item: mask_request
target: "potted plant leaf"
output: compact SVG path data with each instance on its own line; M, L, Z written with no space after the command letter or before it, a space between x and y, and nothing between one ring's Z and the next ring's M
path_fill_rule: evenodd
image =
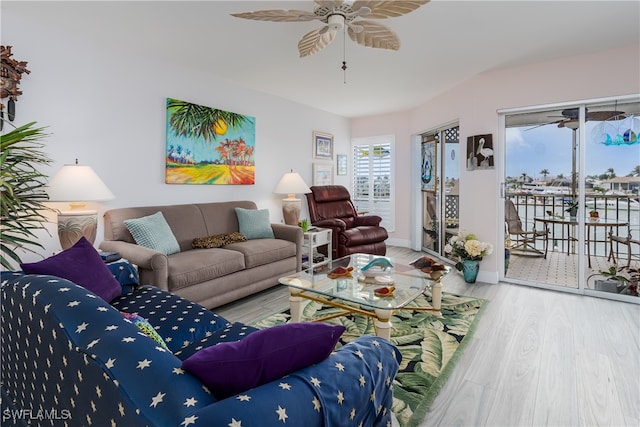
M640 280L640 270L634 268L624 267L618 267L615 265L611 265L608 270L603 270L599 271L599 274L607 278L606 280L595 280L595 289L608 292L620 293L638 296L638 284Z
M18 127L0 136L0 230L1 234L0 243L0 265L5 268L12 269L21 262L19 251L23 250L34 253L33 247L44 248L37 240L36 230L46 230L45 225L47 219L44 213L53 210L42 203L49 199L43 187L47 184L47 176L38 170L52 162L42 150L44 146L42 141L46 135L43 128L37 126L35 121Z
M575 199L570 202L565 210L565 212L569 213L570 218L574 221L577 217L577 214L579 206L578 200Z

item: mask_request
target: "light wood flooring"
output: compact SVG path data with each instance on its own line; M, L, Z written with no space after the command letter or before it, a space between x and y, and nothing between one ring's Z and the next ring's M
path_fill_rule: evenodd
M444 279L444 291L478 297L490 300L474 334L421 426L640 426L640 305L564 293L519 285L475 283L467 285L455 271ZM256 295L213 310L230 320L250 323L288 306L288 293L285 287L276 287ZM423 254L408 249L391 247L387 255L407 263Z

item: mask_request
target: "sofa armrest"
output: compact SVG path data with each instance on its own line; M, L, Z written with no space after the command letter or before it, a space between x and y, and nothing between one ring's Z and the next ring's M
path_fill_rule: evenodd
M168 290L168 260L167 255L149 248L132 243L121 241L104 240L100 243L99 248L105 251L114 251L119 252L121 256L137 266L141 269L147 270L152 272L152 280L147 283L139 283L142 284L151 284L163 290ZM141 281L145 275L141 273Z
M391 407L393 399L393 382L402 357L398 349L389 342L379 337L366 336L358 338L334 352L326 359L319 363L292 373L282 378L212 404L193 413L200 422L212 427L226 427L230 425L259 425L263 427L283 426L283 420L288 425L311 427L346 425L345 420L349 420L348 425L359 425L377 427L391 425Z
M303 234L302 230L300 227L292 225L281 224L271 223L275 238L290 241L296 244L296 256L297 260L296 265L296 271L301 271L302 263L302 256Z

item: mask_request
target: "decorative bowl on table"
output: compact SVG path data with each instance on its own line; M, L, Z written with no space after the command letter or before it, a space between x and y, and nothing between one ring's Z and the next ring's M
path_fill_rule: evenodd
M330 271L327 275L330 279L345 278L353 277L352 276L351 272L353 271L353 267L352 266L346 267L339 266Z
M375 296L384 298L387 297L393 297L394 292L396 287L392 286L386 286L378 288L377 287L374 291Z
M433 280L437 280L447 273L446 266L434 259L430 258L426 256L423 256L409 264L413 266L417 269L420 269L423 273L427 274Z
M367 278L374 278L378 276L382 276L390 274L390 270L379 266L373 266L365 270L361 270L361 273Z

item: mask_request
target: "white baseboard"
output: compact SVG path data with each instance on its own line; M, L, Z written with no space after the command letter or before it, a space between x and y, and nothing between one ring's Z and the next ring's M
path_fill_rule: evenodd
M400 239L390 238L386 240L386 244L389 246L403 247L407 248L411 248L411 244L410 240L404 239Z

